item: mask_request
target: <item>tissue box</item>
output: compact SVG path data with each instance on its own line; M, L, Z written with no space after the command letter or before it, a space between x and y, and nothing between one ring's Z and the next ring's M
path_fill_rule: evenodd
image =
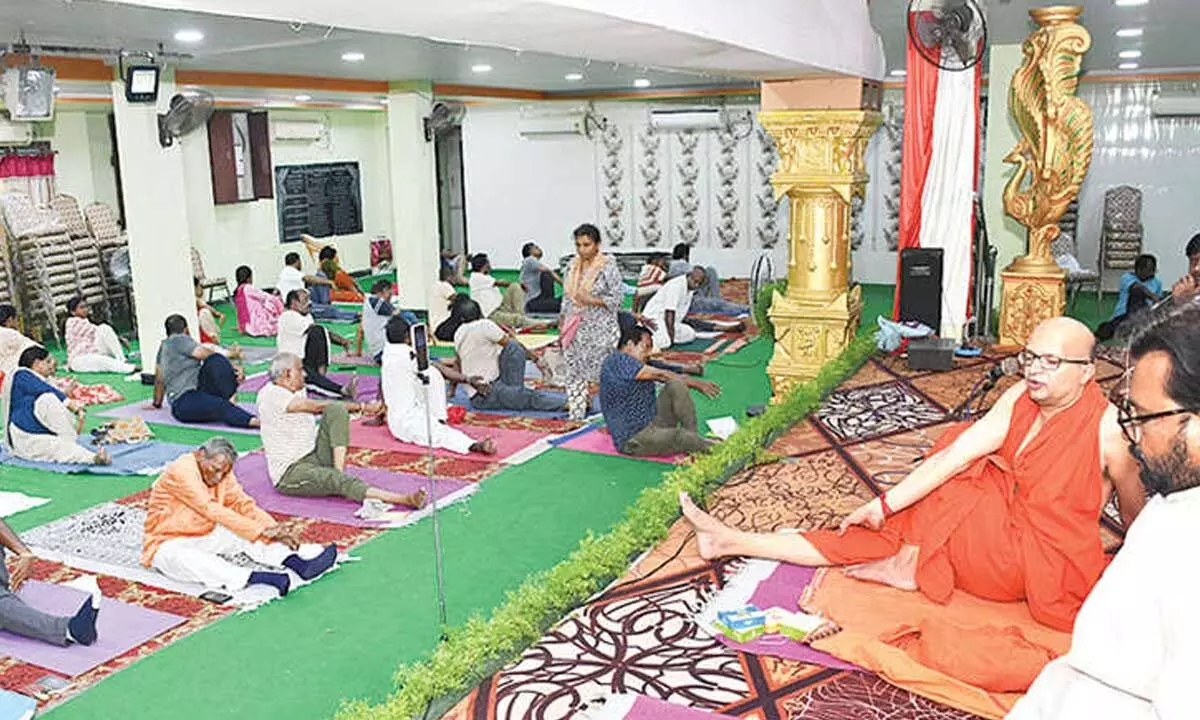
M737 610L717 612L717 619L714 624L715 629L733 641L743 643L756 639L765 633L766 621L766 615L755 606L747 606Z

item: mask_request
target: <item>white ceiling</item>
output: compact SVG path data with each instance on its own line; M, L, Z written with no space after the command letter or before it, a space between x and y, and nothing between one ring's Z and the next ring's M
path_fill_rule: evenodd
M1200 26L1200 0L1150 0L1146 5L1135 7L1119 7L1111 0L1081 0L1057 3L1049 0L986 0L990 44L1020 44L1035 27L1028 14L1029 9L1056 4L1075 4L1085 8L1080 22L1092 35L1092 49L1084 56L1084 72L1115 72L1120 61L1118 51L1137 48L1143 52L1137 72L1200 67L1200 45L1194 36ZM904 0L872 0L870 11L873 24L884 40L888 69L903 69L905 65L905 21L908 2ZM1143 37L1130 39L1115 37L1117 29L1131 27L1144 27Z

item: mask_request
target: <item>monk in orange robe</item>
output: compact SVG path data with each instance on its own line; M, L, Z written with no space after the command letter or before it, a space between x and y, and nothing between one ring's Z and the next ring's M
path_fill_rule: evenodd
M1136 465L1117 422L1117 412L1094 381L1094 343L1090 329L1069 318L1056 318L1038 325L1021 355L1024 379L1008 390L981 420L949 429L924 462L898 485L848 515L837 530L819 530L801 535L744 533L722 525L681 494L682 511L695 527L702 557L752 556L809 566L848 566L847 575L921 592L935 602L946 603L956 588L995 602L1026 601L1034 618L1045 626L1069 632L1079 608L1107 564L1097 527L1103 507L1115 487L1125 527L1131 523L1146 501Z

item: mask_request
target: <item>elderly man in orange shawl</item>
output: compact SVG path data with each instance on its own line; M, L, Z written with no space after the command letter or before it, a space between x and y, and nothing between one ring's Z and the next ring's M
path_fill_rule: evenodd
M935 602L947 603L956 587L988 601L1026 601L1034 620L1068 633L1083 602L1107 565L1097 527L1103 508L1115 487L1126 528L1146 502L1135 459L1131 457L1117 421L1117 411L1094 381L1094 341L1088 328L1069 318L1056 318L1038 325L1020 356L1025 378L1007 391L980 421L948 430L924 462L895 487L849 514L837 530L820 530L799 535L745 533L724 526L682 496L683 513L695 527L702 557L753 556L808 566L848 566L847 575L920 592Z

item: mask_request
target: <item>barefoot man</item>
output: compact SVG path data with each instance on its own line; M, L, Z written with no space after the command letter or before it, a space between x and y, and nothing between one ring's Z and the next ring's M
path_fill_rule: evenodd
M837 530L820 530L799 535L744 533L722 525L682 496L683 512L696 529L700 552L703 557L754 556L808 566L847 566L852 576L921 592L934 601L946 603L955 587L993 601L1026 601L1036 621L1069 633L1079 608L1106 565L1097 525L1105 503L1115 487L1124 524L1128 528L1145 502L1138 469L1117 422L1117 412L1094 381L1093 337L1087 327L1069 318L1055 318L1038 325L1020 356L1024 375L980 421L948 430L924 461L898 485L848 515Z

